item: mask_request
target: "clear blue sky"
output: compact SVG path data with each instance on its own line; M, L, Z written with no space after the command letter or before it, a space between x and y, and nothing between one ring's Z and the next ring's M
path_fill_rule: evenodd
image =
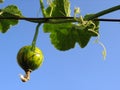
M102 41L106 47L107 51L107 56L105 61L103 60L101 52L102 51L102 47L97 44L93 43L95 39L96 38L92 38L89 43L86 47L82 49L76 44L75 48L68 51L63 52L56 50L52 44L51 43L49 38L49 34L43 33L42 28L41 26L40 30L39 37L37 41L37 46L42 49L45 58L42 67L35 71L31 73L31 80L25 83L21 82L19 75L20 73L24 74L24 72L18 65L16 61L16 56L18 51L21 47L26 45L30 45L33 38L35 27L37 25L26 21L20 21L20 23L16 26L12 27L7 33L3 34L0 33L0 89L3 90L120 90L120 59L119 55L120 45L119 41L120 35L120 23L110 22L101 22L100 25L100 41ZM81 14L84 15L88 13L95 13L102 10L109 8L116 5L120 4L119 0L85 0L70 0L71 2L72 16L73 14L74 7L80 7L81 9ZM18 6L21 11L22 11L24 16L29 17L36 17L39 10L39 0L5 0L4 4L0 4L0 8L2 8L10 4L14 4ZM117 11L110 14L100 17L103 18L120 18L120 11Z

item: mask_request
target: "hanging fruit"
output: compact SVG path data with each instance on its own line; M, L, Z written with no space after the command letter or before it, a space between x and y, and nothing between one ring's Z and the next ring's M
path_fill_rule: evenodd
M21 80L24 82L28 81L30 79L30 75L31 71L33 71L37 69L42 65L43 59L44 58L43 55L42 51L37 47L34 48L34 50L30 44L29 46L25 46L20 49L17 55L17 61L20 67L25 71L26 75L25 76L21 75L20 76Z
M39 28L41 24L42 23L38 23L36 27L35 33L33 39L32 44L27 46L22 47L18 52L17 57L17 61L20 67L25 71L26 75L24 75L24 76L20 74L20 77L23 82L25 82L29 80L30 78L30 73L35 70L37 69L42 65L44 56L43 55L41 50L37 47L36 46L36 41L38 36Z

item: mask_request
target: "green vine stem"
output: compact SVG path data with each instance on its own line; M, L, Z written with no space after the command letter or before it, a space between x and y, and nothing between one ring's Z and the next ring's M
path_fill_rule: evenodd
M36 29L32 43L32 50L36 49L35 48L38 35L39 31L39 28L41 24L42 23L38 23L36 27ZM44 11L44 9L43 0L40 0L40 4L42 12L45 12ZM46 15L43 13L43 17L44 16Z
M112 12L118 10L120 10L120 5L119 5L112 7L108 9L101 11L88 18L88 20L92 20L99 17Z
M63 23L74 22L78 22L78 20L75 20L78 19L80 18L78 17L76 17L76 19L73 18L75 17L49 17L45 18L47 17L41 18L34 18L20 17L16 15L12 15L15 17L0 17L0 19L4 19L19 20L24 20L34 23L56 23L54 24L59 23ZM115 11L120 10L120 5L116 5L118 6L115 6L111 8L101 11L95 14L93 14L93 16L87 18L87 20L104 21L109 21L120 22L120 19L96 19L99 17L112 12ZM43 15L44 16L45 16L45 12L46 13L44 8L43 1L44 0L40 0L40 7L42 11ZM1 8L0 11L2 11ZM7 11L6 13L8 13Z
M40 28L41 23L38 23L36 27L36 29L32 43L32 50L34 50L36 45L36 41L38 36L39 30L39 26Z
M45 18L46 13L43 2L43 0L38 1L40 2L40 7L43 15Z
M73 18L75 17L53 17L55 18L51 17L41 18L37 18L23 17L18 17L14 16L16 17L0 17L0 19L4 19L15 20L24 20L35 23L63 23L74 22L78 22ZM120 22L120 19L116 19L102 18L98 18L100 19L96 18L92 20L95 21L100 21L113 22ZM77 17L76 17L77 19L79 18Z
M51 18L42 18L43 21L37 20L36 19L37 22L46 23L56 23L54 24L59 23L64 23L71 22L75 22L79 21L75 19L80 19L78 18L74 19L74 17L49 17ZM120 10L120 5L118 5L113 7L112 7L105 10L99 12L95 14L92 14L94 15L86 19L89 20L93 20L94 19L98 21L100 20L103 21L107 21L107 18L106 20L104 19L95 19L106 14L110 13L114 11ZM45 17L46 13L44 7L43 0L40 0L40 4L43 15ZM114 21L120 21L118 20L113 20ZM112 22L112 18L111 20ZM110 21L109 19L108 21Z

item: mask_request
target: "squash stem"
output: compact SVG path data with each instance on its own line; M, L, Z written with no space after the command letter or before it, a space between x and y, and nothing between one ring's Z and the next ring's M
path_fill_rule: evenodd
M24 76L20 74L21 81L24 82L28 82L26 81L30 80L30 73L33 71L29 69L30 70L25 71L26 74Z
M39 26L40 28L41 23L38 23L36 27L36 29L32 43L32 50L36 49L35 48L38 35L39 31Z

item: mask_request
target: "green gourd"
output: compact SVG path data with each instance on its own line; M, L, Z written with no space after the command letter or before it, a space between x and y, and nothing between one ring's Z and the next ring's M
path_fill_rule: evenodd
M25 81L29 80L30 76L29 78L30 75L29 75L31 71L33 71L37 69L42 65L44 56L43 55L42 51L37 47L34 47L34 48L30 45L26 46L25 46L21 48L18 52L17 57L17 61L19 65L26 73L27 74L23 77L24 76L21 76L21 80L24 82L27 82Z

